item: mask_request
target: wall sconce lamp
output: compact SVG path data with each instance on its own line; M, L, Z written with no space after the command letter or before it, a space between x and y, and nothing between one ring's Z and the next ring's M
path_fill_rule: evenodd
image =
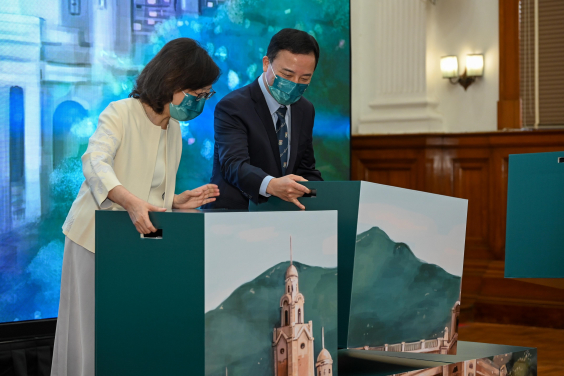
M459 84L464 87L465 90L475 81L477 77L482 77L484 68L484 57L480 54L474 54L466 56L466 67L463 74L459 76L458 73L458 61L457 56L446 56L441 58L440 65L443 78L448 78L451 84Z

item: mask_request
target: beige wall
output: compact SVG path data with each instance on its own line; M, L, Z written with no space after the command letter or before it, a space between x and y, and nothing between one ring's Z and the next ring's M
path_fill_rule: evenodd
M352 88L352 134L443 132L464 132L493 131L497 129L497 102L499 94L499 39L498 35L499 13L497 0L437 0L435 5L419 0L351 0ZM465 91L460 85L452 85L441 77L439 65L441 55L458 55L460 72L464 70L465 58L468 53L483 53L485 57L484 76ZM394 93L385 93L381 83L391 77L399 83ZM424 58L406 54L404 49L417 50L418 44L425 43ZM397 66L396 71L387 71L385 76L378 74L378 68L395 59L392 69ZM390 40L397 48L383 52L380 46L389 45ZM424 31L413 24L427 23ZM424 86L409 83L425 81ZM410 75L411 79L405 82L405 75ZM405 55L410 60L404 63ZM383 113L387 120L382 120Z
M437 4L429 10L427 24L427 79L429 92L437 98L439 103L438 110L443 116L446 132L496 131L497 127L497 102L499 98L499 13L497 0L437 0ZM461 86L451 85L441 78L439 66L441 55L457 55L459 59L459 68L462 73L464 68L466 55L473 53L484 53L484 75L465 91Z

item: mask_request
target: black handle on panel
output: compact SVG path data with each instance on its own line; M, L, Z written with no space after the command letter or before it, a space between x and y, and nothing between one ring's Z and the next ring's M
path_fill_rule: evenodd
M315 189L310 189L310 193L303 193L305 194L301 197L308 198L315 198L317 195L317 190Z
M148 234L142 234L141 237L145 239L162 239L163 237L163 231L162 229L158 229L154 232L152 232Z
M564 163L564 157L558 157L558 163Z

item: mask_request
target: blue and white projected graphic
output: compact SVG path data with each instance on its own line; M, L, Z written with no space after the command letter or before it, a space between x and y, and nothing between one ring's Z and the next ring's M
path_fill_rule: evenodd
M251 82L262 73L262 59L272 35L284 27L301 29L315 36L321 47L321 57L311 85L305 95L315 106L317 113L314 132L314 145L319 168L326 180L343 180L349 177L350 102L349 4L340 0L288 0L281 2L234 0L9 0L0 3L0 323L57 317L64 238L60 228L83 180L80 158L96 128L98 115L110 102L128 97L140 71L167 41L180 37L189 37L200 41L221 68L223 74L213 88L218 94L208 101L202 115L193 121L182 123L183 153L177 179L177 192L207 183L211 175L213 148L213 113L215 105L224 95Z

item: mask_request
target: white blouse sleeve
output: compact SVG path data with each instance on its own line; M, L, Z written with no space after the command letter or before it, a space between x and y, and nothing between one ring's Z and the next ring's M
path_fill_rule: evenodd
M113 204L107 197L110 190L121 184L116 175L113 169L115 155L121 143L123 132L123 127L122 120L112 104L112 102L101 114L99 118L98 126L94 134L90 137L87 150L82 157L82 163L83 173L87 183L94 197L100 208L105 209L109 208Z

